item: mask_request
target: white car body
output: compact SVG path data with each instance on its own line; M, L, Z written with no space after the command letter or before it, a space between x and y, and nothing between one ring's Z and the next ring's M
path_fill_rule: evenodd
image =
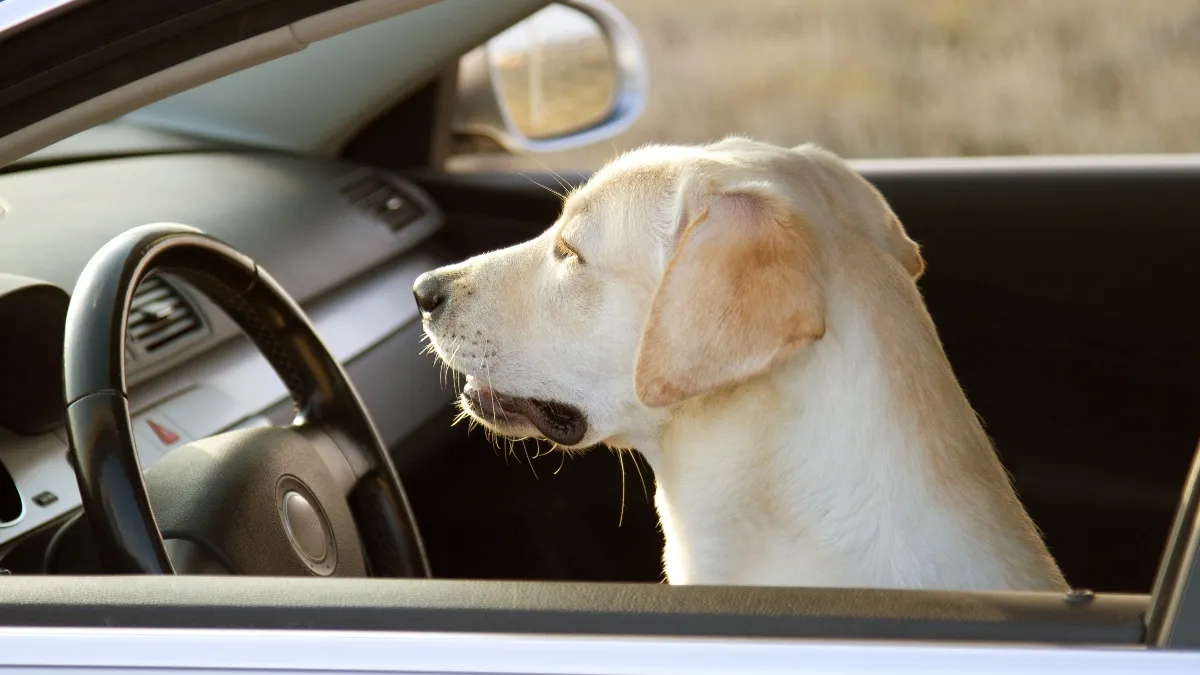
M360 673L610 675L808 673L830 675L870 673L938 673L1169 674L1200 673L1200 650L1169 648L1200 644L1200 520L1200 470L1194 470L1155 594L1150 600L1143 644L1101 645L1028 644L983 640L953 641L935 635L923 640L810 637L722 637L621 634L539 634L527 632L388 630L357 631L304 628L129 627L125 622L98 615L84 616L86 626L13 625L0 616L0 672L17 674L56 673L302 673L313 675ZM524 0L472 9L468 1L364 0L342 9L299 22L268 37L255 38L169 69L154 81L113 91L0 139L0 166L29 155L104 121L132 112L127 120L170 131L205 134L221 140L314 155L331 154L354 126L407 92L412 81L463 45L439 41L437 31L462 30L474 45L545 2ZM298 92L288 73L323 68L336 107L287 107ZM0 5L0 32L74 3L64 0L8 0ZM329 319L318 326L338 334L329 342L348 356L366 350L369 336L360 325L348 326ZM228 102L266 86L279 86L278 100L240 108ZM405 11L430 6L426 23L405 22ZM0 576L0 605L5 601L7 584L16 589L16 578ZM1184 161L1165 158L1123 158L1121 162ZM149 589L136 601L153 605L156 595ZM410 283L417 270L407 270L396 289ZM1073 598L1056 598L1066 617ZM62 507L78 506L78 495L66 495ZM278 386L264 395L267 402L283 396ZM382 580L376 590L382 597L394 591ZM322 57L339 51L353 55L341 60ZM308 617L296 616L294 625L305 625ZM962 161L964 171L980 161ZM36 588L20 598L37 598ZM641 102L629 102L635 116ZM213 577L214 587L227 582Z

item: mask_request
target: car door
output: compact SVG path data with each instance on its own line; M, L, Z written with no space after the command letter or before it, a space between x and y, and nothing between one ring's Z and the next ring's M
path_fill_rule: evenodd
M1151 531L1132 546L1123 538L1137 526L1102 528L1112 545L1081 550L1069 566L1101 591L1066 594L939 593L861 589L675 587L663 584L160 576L17 577L0 578L0 666L12 671L139 671L540 673L775 672L1024 672L1030 669L1101 672L1195 672L1200 653L1147 647L1196 647L1196 527L1199 471L1186 474L1196 436L1182 412L1197 393L1186 362L1166 376L1140 351L1126 371L1112 365L1112 352L1134 332L1117 330L1113 339L1087 334L1100 352L1062 370L1078 388L1123 394L1118 408L1133 419L1109 420L1095 432L1093 414L1078 437L1124 458L1138 425L1162 429L1147 472L1152 494L1122 503ZM969 388L993 386L998 402L977 404L1011 431L1001 447L1007 461L1053 482L1083 467L1058 468L1044 456L1063 445L1033 434L1030 409L1009 405L1012 372L1031 379L1017 389L1037 393L1056 383L1041 371L1073 354L1042 322L1081 316L1071 327L1123 318L1114 299L1143 308L1130 321L1162 340L1196 334L1181 312L1155 313L1178 305L1161 294L1195 279L1174 266L1196 242L1167 223L1169 206L1183 203L1196 178L1188 162L1092 168L964 163L929 167L903 162L862 168L886 192L933 260L953 259L940 283L932 274L925 288L950 350ZM422 120L407 132L427 141L423 151L371 158L369 163L405 172L442 205L449 218L439 237L457 256L516 241L552 222L558 203L513 174L465 176L442 171L435 146L449 135L446 80L435 80L384 116L372 132L396 134L396 120ZM1101 242L1123 244L1121 257L1106 247L1085 250L1089 260L1065 274L1054 265L1077 238L1049 232L1050 253L1015 261L993 253L1025 251L1023 231L1004 228L1013 220L1086 207L1085 213L1108 224ZM1147 234L1171 232L1167 251L1119 232L1120 217L1151 211ZM1057 513L1066 496L1027 477L1021 490L1035 512ZM1100 271L1121 262L1145 270L1169 267L1166 285L1140 277L1101 280ZM1108 558L1113 549L1143 546L1166 552L1162 564ZM47 115L71 104L8 94ZM1104 286L1093 296L1090 285L1044 285L1077 274ZM1103 485L1084 495L1093 506L1118 495ZM33 118L13 114L5 139L27 128ZM983 223L988 243L961 229L963 220ZM998 348L1016 343L1022 354L995 361ZM250 21L238 11L271 3L244 3L225 18ZM348 143L344 158L366 160L352 149L369 143ZM53 93L58 83L45 80L46 87L15 91ZM90 81L100 90L118 84L97 76ZM1133 472L1131 462L1098 473ZM65 22L83 2L53 17ZM245 28L232 31L229 45L247 35ZM1030 225L1061 223L1048 215ZM1175 346L1171 359L1189 352Z

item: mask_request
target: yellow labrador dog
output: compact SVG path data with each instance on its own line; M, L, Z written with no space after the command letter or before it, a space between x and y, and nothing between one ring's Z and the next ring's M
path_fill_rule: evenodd
M601 444L641 450L656 474L656 505L666 538L665 567L669 583L1065 591L1067 584L1022 505L953 373L914 281L925 268L919 251L879 192L835 155L810 145L787 149L737 137L704 146L649 146L615 159L566 199L559 219L538 238L424 274L414 286L427 334L440 358L467 378L460 402L471 415L501 435L542 437L570 450Z

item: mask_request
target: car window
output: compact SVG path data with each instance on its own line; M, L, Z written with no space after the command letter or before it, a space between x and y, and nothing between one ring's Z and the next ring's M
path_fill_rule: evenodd
M633 24L642 38L650 70L649 98L638 122L614 139L571 150L520 157L480 153L451 160L451 170L595 169L617 152L652 142L702 143L734 132L789 146L811 140L849 158L1200 152L1200 0L1010 0L1006 2L955 0L770 0L736 3L721 0L610 0ZM571 78L573 85L553 88L558 98L539 102L544 116L586 105L580 79L609 76L603 69L551 67L569 59L547 59L544 76ZM560 44L595 51L593 41L564 39ZM611 90L610 82L598 82L594 90ZM554 30L555 23L546 21L541 30ZM568 22L559 22L559 31L569 32Z

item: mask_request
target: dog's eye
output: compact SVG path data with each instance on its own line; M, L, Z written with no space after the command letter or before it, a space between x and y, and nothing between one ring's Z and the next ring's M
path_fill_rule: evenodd
M555 258L561 260L568 258L574 258L581 263L583 262L582 256L559 236L555 240L553 250Z

